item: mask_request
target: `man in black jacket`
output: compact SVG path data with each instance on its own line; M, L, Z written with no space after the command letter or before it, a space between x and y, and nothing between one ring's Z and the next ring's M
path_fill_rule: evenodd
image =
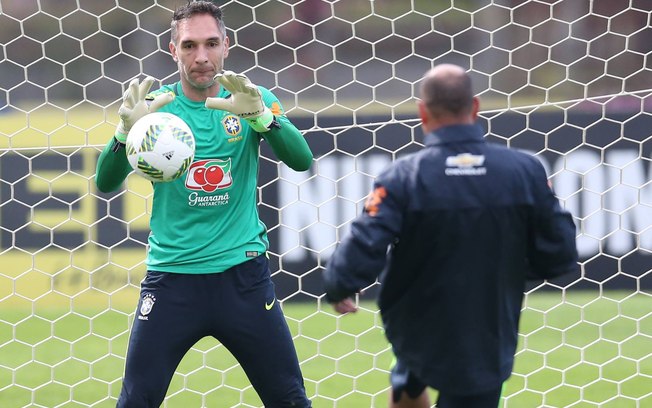
M425 135L425 147L420 151L395 162L377 177L362 214L352 223L350 231L333 254L325 272L326 298L340 314L357 310L351 296L370 285L379 277L381 285L378 302L386 333L397 359L391 373L392 395L389 407L430 407L427 386L439 391L438 408L497 408L503 382L511 375L518 336L518 326L526 279L551 279L577 268L575 229L571 214L563 210L550 188L544 168L536 158L521 152L485 142L482 128L476 124L480 102L473 95L470 76L459 66L444 63L433 68L423 78L418 109Z

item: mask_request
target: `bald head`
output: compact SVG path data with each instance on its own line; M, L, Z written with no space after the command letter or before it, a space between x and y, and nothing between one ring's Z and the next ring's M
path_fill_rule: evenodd
M471 78L462 67L451 64L442 64L436 66L427 72L424 76L420 87L421 101L426 114L435 120L443 119L448 121L457 119L466 121L473 114L474 108L474 98L472 87Z

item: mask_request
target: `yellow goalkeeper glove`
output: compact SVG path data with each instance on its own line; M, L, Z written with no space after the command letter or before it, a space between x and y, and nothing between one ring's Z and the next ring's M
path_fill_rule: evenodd
M116 130L115 137L119 142L125 144L128 132L137 120L149 113L155 112L162 107L173 101L175 96L170 92L165 92L158 95L152 100L145 100L154 81L154 78L147 76L140 85L138 79L134 79L130 82L129 86L123 95L123 101L118 112L120 120Z
M215 97L206 99L205 106L210 109L222 110L230 112L246 120L254 131L261 133L267 132L273 124L275 118L270 109L263 104L261 92L256 85L252 84L248 77L243 74L237 74L231 71L224 71L215 75L214 79L231 94L231 98L219 98Z

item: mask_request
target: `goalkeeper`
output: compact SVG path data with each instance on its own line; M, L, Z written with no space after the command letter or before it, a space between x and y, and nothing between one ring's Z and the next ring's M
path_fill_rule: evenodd
M511 373L517 342L520 311L527 278L548 279L575 270L577 261L574 224L571 215L563 210L548 185L545 170L539 161L530 155L485 142L482 129L476 123L480 102L473 96L470 76L460 67L446 63L435 67L422 79L418 112L425 135L425 149L395 162L375 180L374 189L365 203L365 210L352 224L350 233L344 238L327 265L325 280L327 298L339 313L355 312L356 306L350 296L370 285L380 276L379 307L386 333L397 359L390 376L392 391L390 407L431 407L426 386L439 390L437 408L497 408L502 385Z
M305 171L312 165L312 153L303 136L284 114L278 99L267 89L253 85L246 76L222 70L229 51L229 43L220 8L209 1L193 1L174 11L171 27L170 52L179 69L180 81L149 93L154 78L131 82L119 110L120 121L115 135L101 153L97 163L96 184L101 192L117 191L131 170L124 148L127 133L136 121L147 113L159 110L179 115L190 126L196 139L195 161L186 175L171 182L153 184L153 201L148 242L147 273L141 284L140 297L128 344L125 373L117 407L160 407L176 368L187 351L204 336L212 336L221 342L237 359L266 407L310 407L296 353L288 326L275 295L266 253L268 246L266 227L259 218L256 205L259 144L263 140L269 143L275 155L294 170Z

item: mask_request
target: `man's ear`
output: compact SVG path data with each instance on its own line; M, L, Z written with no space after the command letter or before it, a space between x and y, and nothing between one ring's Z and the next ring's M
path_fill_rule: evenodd
M169 49L173 59L175 62L179 62L178 61L176 50L176 47L174 43L170 41L169 45Z
M430 116L428 112L427 108L425 104L422 100L418 100L417 102L419 118L420 118L422 124L426 124L430 120Z
M473 99L472 108L471 114L474 121L476 120L479 114L480 104L479 98L478 97L474 97Z
M230 40L227 34L224 39L224 49L223 58L227 58L229 53L230 45Z

